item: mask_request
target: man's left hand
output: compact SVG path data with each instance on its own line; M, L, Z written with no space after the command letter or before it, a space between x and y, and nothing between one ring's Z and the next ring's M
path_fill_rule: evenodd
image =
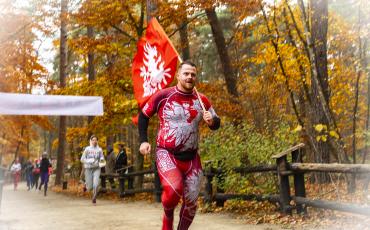
M209 111L205 111L203 115L203 118L205 122L206 122L208 126L212 126L213 124L213 119L212 115Z

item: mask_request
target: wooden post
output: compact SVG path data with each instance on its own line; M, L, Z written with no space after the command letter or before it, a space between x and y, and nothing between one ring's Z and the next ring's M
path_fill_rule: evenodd
M206 177L205 194L204 198L205 202L206 203L211 204L213 200L213 193L212 182L214 175L212 171L212 169L211 165L206 163L205 177Z
M119 174L119 187L118 191L119 195L121 198L124 197L125 193L125 177L123 177L124 171L123 169Z
M156 202L161 202L161 198L162 192L160 180L158 173L156 164L154 164L154 183L155 189L154 193Z
M128 189L134 189L134 177L129 177L128 180ZM132 173L134 170L134 168L133 167L129 167L128 169L128 173Z
M68 188L68 181L63 181L62 184L62 188L63 190L67 190Z
M224 189L221 188L218 184L220 184L224 183L225 177L224 170L222 168L222 160L218 161L218 171L220 171L221 172L216 174L217 180L218 183L216 189L216 193L224 193ZM223 207L225 202L225 200L216 200L216 206L219 207Z
M285 214L292 214L292 209L290 205L291 197L290 192L289 177L290 173L286 173L288 170L287 154L289 154L306 146L302 143L299 144L279 153L272 156L273 159L276 159L277 166L277 170L279 185L280 200L281 212Z
M279 184L280 200L281 212L285 214L292 214L292 210L290 204L291 198L290 193L289 176L280 173L287 170L287 159L286 155L283 155L276 158L277 166L278 178Z
M304 174L305 173L295 173L294 176L294 182L295 196L298 197L306 197L305 187ZM292 161L295 163L301 163L303 162L302 158L303 153L303 149L299 149L292 152ZM305 206L306 205L298 204L296 205L297 209L297 213L300 214L307 214L307 210Z
M107 176L103 175L101 177L101 184L102 190L103 192L107 191L106 186L106 177Z

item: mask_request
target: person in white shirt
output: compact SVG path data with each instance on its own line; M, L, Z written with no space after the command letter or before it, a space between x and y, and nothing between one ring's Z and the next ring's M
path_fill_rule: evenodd
M19 161L19 158L17 157L11 167L10 170L13 176L14 182L14 191L16 191L18 186L19 180L20 182L21 172L21 165Z
M96 198L98 193L98 189L100 176L101 171L99 162L100 163L105 161L102 149L98 146L98 138L94 135L93 134L90 138L90 145L85 148L80 161L84 164L85 174L85 181L87 190L89 191L93 190L92 203L96 205Z

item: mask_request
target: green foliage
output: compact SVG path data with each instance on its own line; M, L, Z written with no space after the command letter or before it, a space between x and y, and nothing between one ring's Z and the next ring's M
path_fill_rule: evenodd
M271 156L288 148L298 141L298 137L295 133L291 132L289 126L285 124L279 124L273 134L258 133L251 125L244 123L238 125L234 125L230 123L225 123L219 131L210 134L202 139L200 146L203 161L211 161L212 167L220 167L225 169L224 182L221 182L219 177L215 181L222 184L221 185L227 192L246 193L261 193L272 192L275 188L275 179L270 174L262 173L251 174L246 176L241 176L240 174L233 172L232 168L241 167L255 166L263 164L275 164Z

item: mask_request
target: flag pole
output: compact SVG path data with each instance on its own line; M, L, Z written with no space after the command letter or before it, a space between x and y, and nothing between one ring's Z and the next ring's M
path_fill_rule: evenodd
M194 91L195 91L199 101L200 101L201 106L203 110L204 113L206 110L203 102L195 86L194 87ZM178 53L178 59L181 64L183 61L180 55Z

